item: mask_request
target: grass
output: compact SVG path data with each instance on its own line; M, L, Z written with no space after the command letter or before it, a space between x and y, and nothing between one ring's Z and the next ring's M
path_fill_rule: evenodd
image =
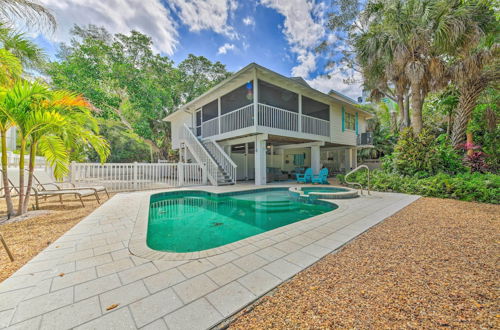
M64 196L62 206L57 197L50 198L40 204L40 210L46 210L48 213L35 216L28 219L16 222L4 224L0 224L0 232L3 236L15 258L15 262L10 262L9 257L0 244L0 282L6 279L45 248L98 207L99 205L94 198L88 197L84 199L85 209L81 206L80 201L68 196ZM0 211L4 219L6 209L5 200L1 198L0 203ZM100 195L101 201L106 201L107 197L101 193Z

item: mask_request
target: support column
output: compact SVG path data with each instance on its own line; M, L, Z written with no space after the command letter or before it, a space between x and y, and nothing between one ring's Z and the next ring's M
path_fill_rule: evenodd
M357 161L357 150L356 148L352 148L352 165L353 169L357 167L358 166Z
M218 134L221 134L221 119L220 121L221 115L221 99L219 96L218 101L218 117L217 121L218 125Z
M266 185L267 181L266 174L266 140L262 139L256 138L255 145L255 185Z
M243 144L245 145L245 180L247 180L249 179L248 166L248 143Z
M320 169L320 147L318 146L311 146L311 167L314 175L319 174Z
M254 115L254 125L255 127L258 126L258 81L257 76L256 69L254 69L253 86L253 95Z
M344 165L346 173L350 171L351 167L351 149L347 148L343 151L345 152L344 163L346 165Z
M298 94L298 115L299 113L298 120L298 132L302 132L302 94Z

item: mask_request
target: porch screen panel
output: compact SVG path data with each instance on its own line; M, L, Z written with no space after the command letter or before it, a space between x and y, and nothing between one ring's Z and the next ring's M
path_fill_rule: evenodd
M225 95L221 97L221 113L222 115L233 111L241 108L252 103L253 101L253 82L249 82L234 90Z
M295 93L274 85L260 80L258 80L258 102L264 104L279 108L290 111L298 113L298 94Z
M205 122L218 116L218 101L216 100L213 101L207 104L202 107L202 118L203 122Z
M330 124L329 120L330 114L329 105L312 99L304 96L302 98L302 132L322 136L330 136Z
M330 112L329 109L329 105L327 104L322 103L304 96L302 96L302 113L309 116L325 120L329 120L329 116Z

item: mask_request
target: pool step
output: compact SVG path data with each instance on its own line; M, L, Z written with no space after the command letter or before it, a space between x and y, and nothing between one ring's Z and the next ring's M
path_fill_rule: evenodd
M292 201L284 200L286 201L260 201L257 203L252 205L256 210L263 211L277 211L290 210L297 209L298 205Z

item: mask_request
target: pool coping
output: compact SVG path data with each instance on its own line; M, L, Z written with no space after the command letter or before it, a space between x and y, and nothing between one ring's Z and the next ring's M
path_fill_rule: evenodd
M315 192L313 191L308 194L304 194L302 188L314 188L314 186L304 186L306 187L298 186L293 186L289 188L290 192L294 194L301 198L305 198L310 200L319 199L325 200L334 199L342 199L355 198L359 197L358 191L354 189L348 187L336 186L329 186L325 188L340 188L345 191L331 192Z
M222 192L218 193L202 188L194 189L186 188L178 189L174 192L159 192L151 191L144 194L141 198L139 209L135 219L135 223L128 246L129 250L133 255L150 260L173 261L180 261L195 260L214 256L228 252L234 251L254 242L282 233L292 232L302 225L319 220L327 216L332 215L332 212L341 212L345 210L347 206L333 202L332 200L315 198L311 200L309 197L299 196L306 203L319 201L323 203L333 204L338 207L329 212L308 218L255 235L227 244L217 247L200 251L183 253L154 250L147 245L147 232L148 228L150 200L153 195L162 194L171 194L183 191L198 191L216 195L228 195L241 192L246 193L256 191L269 191L281 189L290 189L290 186L274 186L276 187L256 188L250 188L238 190L230 192Z

